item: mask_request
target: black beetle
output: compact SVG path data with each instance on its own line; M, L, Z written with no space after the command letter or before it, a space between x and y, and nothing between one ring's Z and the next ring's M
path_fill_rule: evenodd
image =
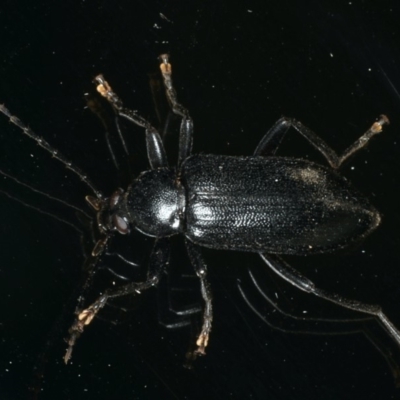
M282 118L264 135L252 156L238 157L215 155L191 155L193 130L193 123L189 113L178 101L171 77L171 66L167 55L162 55L160 65L167 97L173 112L181 117L178 164L175 168L169 167L162 140L156 129L136 112L125 108L122 102L100 74L95 79L99 93L107 99L118 115L144 128L146 133L147 154L151 169L140 174L125 191L119 189L106 199L86 176L4 107L0 105L0 111L29 136L80 177L91 189L95 195L85 197L97 214L97 223L102 236L91 253L96 259L102 255L111 236L116 232L127 235L132 227L155 239L146 281L129 283L118 288L108 289L90 306L77 312L77 316L70 330L69 346L64 359L68 363L76 339L110 298L138 293L157 284L169 261L169 236L184 234L189 258L200 281L202 295L205 303L202 328L197 340L196 354L205 354L212 323L212 301L205 263L201 255L200 247L253 252L258 253L267 265L280 276L301 290L310 293L347 308L377 317L400 346L400 333L382 312L380 307L353 301L317 288L312 282L278 258L270 255L308 255L333 252L359 242L377 228L380 222L380 213L342 177L336 171L349 157L367 144L370 138L382 131L382 126L390 122L384 115L339 157L321 138L294 119ZM291 126L324 156L332 168L328 168L306 160L275 156L276 151Z

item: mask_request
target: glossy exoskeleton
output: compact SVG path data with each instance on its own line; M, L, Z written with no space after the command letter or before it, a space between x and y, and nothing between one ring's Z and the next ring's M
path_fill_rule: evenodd
M196 342L197 348L194 354L204 354L208 342L212 324L212 299L207 277L207 268L201 254L201 247L258 253L268 267L297 288L339 305L377 318L400 346L400 333L382 312L380 307L361 303L318 289L312 282L274 255L307 255L333 252L359 242L377 228L380 222L380 214L367 199L352 188L345 178L336 172L345 160L368 143L369 139L382 131L382 126L390 122L383 114L359 139L339 156L316 134L294 119L282 118L264 135L252 156L191 155L193 123L188 111L178 101L171 77L171 66L167 55L162 55L160 65L167 97L173 112L181 117L178 161L176 167L169 167L162 140L156 129L136 112L125 108L120 99L101 75L95 77L98 92L107 99L119 116L145 128L148 159L151 169L141 173L125 191L118 189L107 199L80 170L69 162L41 138L37 136L17 118L12 116L3 105L0 110L27 134L79 176L91 189L95 196L86 196L87 200L97 214L97 222L101 237L92 252L93 257L100 257L114 233L128 234L132 228L156 239L150 259L147 279L143 282L132 282L117 288L108 289L91 305L78 311L75 321L70 329L69 347L65 356L65 363L70 359L73 346L83 330L110 298L139 293L156 285L168 264L169 256L169 236L183 234L189 258L200 281L201 292L205 303L202 327ZM331 168L301 159L275 156L276 151L289 128L293 128L325 157Z

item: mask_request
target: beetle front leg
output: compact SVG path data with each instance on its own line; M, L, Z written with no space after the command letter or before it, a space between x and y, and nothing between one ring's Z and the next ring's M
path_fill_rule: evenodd
M166 53L159 56L161 61L160 67L167 97L173 112L181 117L182 119L180 130L179 147L178 168L184 160L191 154L193 138L193 121L190 116L188 110L178 102L176 91L174 88L172 80L172 68L169 62L169 57Z
M202 296L205 302L203 317L203 323L201 331L196 342L197 348L194 354L204 355L207 344L208 346L209 336L212 326L212 321L213 317L212 312L212 297L211 292L207 278L207 268L199 247L186 239L185 243L190 260L200 281Z
M96 315L106 304L108 299L127 295L131 294L135 295L139 294L143 291L151 288L157 285L165 268L168 263L170 255L169 240L167 239L160 239L156 241L150 257L149 268L146 281L127 284L115 289L109 289L87 308L78 312L75 320L69 331L70 336L67 342L69 346L64 357L65 363L68 363L69 359L71 358L73 347L76 341L82 333L85 327L90 324Z
M268 266L278 275L302 291L313 294L318 297L326 300L343 307L366 314L377 317L389 334L397 343L400 347L400 332L384 314L380 306L365 304L358 301L348 299L336 294L330 294L316 287L313 282L291 267L280 259L271 257L271 256L264 253L260 253L261 257Z
M333 169L337 169L351 156L359 150L366 146L370 139L377 134L381 133L383 125L389 124L389 120L385 115L381 115L378 121L377 121L357 140L350 146L339 156L336 153L330 146L316 134L300 122L294 119L284 117L278 120L275 124L263 137L255 150L254 155L271 155L275 154L287 131L291 126L299 133L315 148L324 156Z
M97 90L101 95L107 99L118 115L129 120L139 126L145 128L146 136L146 142L148 158L152 169L163 167L167 167L168 163L163 143L158 131L145 119L139 115L136 111L128 109L124 107L122 101L109 85L102 75L99 75L94 79L97 84Z

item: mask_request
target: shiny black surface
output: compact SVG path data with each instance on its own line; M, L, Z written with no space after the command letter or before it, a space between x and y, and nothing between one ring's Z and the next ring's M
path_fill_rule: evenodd
M148 170L140 174L138 178L133 181L132 185L128 188L128 192L126 196L126 212L133 227L147 235L155 237L160 237L169 236L180 232L181 226L184 222L183 212L185 201L185 195L184 190L177 182L175 171L168 168L163 168L152 171Z
M0 101L83 169L103 191L110 194L119 186L126 187L127 177L115 171L104 142L104 127L86 107L84 93L96 94L91 80L101 72L128 106L157 122L147 74L158 72L158 54L170 52L175 84L181 101L190 110L195 122L194 153L238 155L251 155L263 134L282 114L298 119L317 133L338 152L356 140L382 112L388 116L392 124L342 171L382 214L382 224L361 246L341 255L290 258L289 262L321 287L366 302L380 304L395 324L399 327L399 197L397 189L400 176L399 153L399 13L397 3L316 1L305 2L255 2L243 5L226 2L92 2L60 3L41 1L30 4L20 1L3 3L0 10L1 50L0 79ZM399 399L392 370L400 363L400 351L377 324L368 324L359 334L326 336L291 334L272 329L246 305L237 288L237 278L262 315L275 316L250 281L247 268L256 269L258 282L276 298L302 315L352 318L353 314L297 292L266 272L262 262L257 255L205 250L214 297L215 321L206 357L197 360L191 370L183 368L184 356L191 339L191 329L169 330L158 324L157 292L151 291L108 312L107 321L95 320L76 344L71 365L65 366L62 359L66 346L63 340L71 323L82 274L83 248L80 234L70 226L21 205L11 195L73 223L86 232L74 212L1 177L1 195L0 332L0 398L23 399L36 396L41 399L201 399L205 398L296 399ZM0 118L0 168L17 178L89 211L83 197L89 193L85 186L4 119ZM143 131L125 126L136 173L147 168ZM144 267L151 243L134 236L131 241L122 241L119 250ZM324 163L309 145L294 135L282 146L281 153ZM188 262L179 239L173 243L172 261L179 275ZM177 154L177 134L166 135L168 152ZM365 337L366 328L380 344L381 352ZM117 268L114 257L106 260Z
M211 248L280 254L308 255L335 251L359 241L378 226L379 215L363 196L358 193L340 176L334 171L301 159L277 157L233 157L217 155L202 155L190 157L184 164L182 172L183 184L187 191L186 220L186 228L185 235L197 244Z

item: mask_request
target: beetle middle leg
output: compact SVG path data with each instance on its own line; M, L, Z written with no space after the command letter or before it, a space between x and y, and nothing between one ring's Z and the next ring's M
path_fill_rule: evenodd
M205 347L207 346L212 325L212 321L213 317L212 312L212 299L210 287L206 277L207 273L207 269L200 250L199 247L186 239L185 243L190 260L200 281L202 297L205 302L203 317L203 323L201 331L196 342L198 347L194 354L205 355Z
M337 155L335 151L323 140L316 134L300 122L294 119L284 117L278 120L274 125L263 137L256 148L254 155L274 155L290 127L292 127L299 133L315 148L324 156L332 168L337 169L351 156L366 145L372 137L381 132L384 124L389 124L389 120L385 115L381 115L378 121L374 122L370 128L357 140L344 151L341 155Z
M313 282L291 267L280 259L276 258L264 253L260 253L260 255L263 260L274 272L297 288L305 292L313 294L318 297L333 303L349 309L376 317L381 323L390 335L397 343L400 347L400 333L397 329L382 311L381 306L365 304L361 302L345 298L336 294L330 294L321 289L317 288Z

